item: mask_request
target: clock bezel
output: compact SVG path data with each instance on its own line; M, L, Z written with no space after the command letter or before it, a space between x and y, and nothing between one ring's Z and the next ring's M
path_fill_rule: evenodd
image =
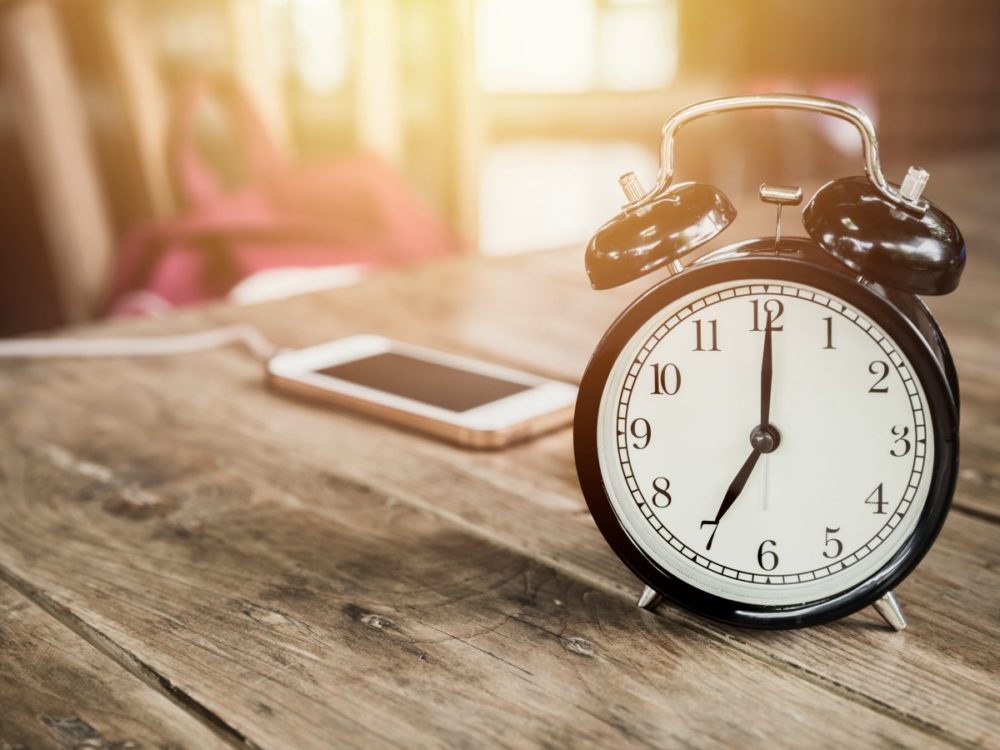
M840 271L794 257L778 255L763 257L756 253L693 264L685 272L662 281L635 300L606 331L591 358L581 382L574 421L574 447L577 471L584 497L602 535L619 557L643 582L674 603L716 621L739 626L770 629L812 626L840 618L866 607L897 586L916 567L933 544L949 511L956 479L958 453L957 404L942 364L916 325L897 306L871 288ZM672 302L712 284L743 281L752 277L813 285L848 302L876 322L906 356L923 387L932 417L935 451L928 497L914 530L894 555L874 575L831 597L799 605L758 605L735 601L705 591L676 578L651 559L624 530L615 513L601 474L597 436L599 406L611 371L623 348L650 318Z

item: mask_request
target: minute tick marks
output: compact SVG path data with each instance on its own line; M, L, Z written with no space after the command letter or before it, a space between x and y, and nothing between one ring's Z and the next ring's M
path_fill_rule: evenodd
M615 438L638 482L627 490L644 511L641 522L674 552L715 580L732 580L745 593L747 585L764 584L776 600L791 597L798 586L861 572L881 558L899 526L909 527L922 487L924 459L908 449L902 474L881 477L882 458L868 456L877 446L873 430L857 428L872 418L887 419L885 451L903 452L902 433L911 447L928 438L922 396L904 358L874 323L855 310L816 289L789 284L739 283L679 301L635 338L633 358L623 365L637 382L649 377L650 389L620 388L615 411L624 406L627 424L636 424L636 433ZM709 357L690 346L699 320L710 320L725 346ZM868 364L877 357L890 368L885 380L897 393L872 395ZM827 341L826 316L837 321L837 347L826 351L819 370L802 353L808 344L820 352ZM839 470L826 457L855 442L859 456L848 472ZM657 389L651 384L662 379L666 362L683 375L683 388ZM884 483L886 513L875 516L864 502L877 484ZM653 479L670 477L670 504L650 502ZM739 498L751 489L763 501L747 503ZM839 529L834 540L827 540L827 528Z

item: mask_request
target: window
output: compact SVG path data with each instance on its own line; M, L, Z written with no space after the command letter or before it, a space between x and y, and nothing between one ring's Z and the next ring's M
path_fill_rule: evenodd
M266 29L275 48L278 69L284 77L294 79L308 92L315 95L323 95L335 92L343 85L348 73L349 54L344 2L340 0L262 0L261 7Z
M625 201L617 179L623 173L634 170L641 174L654 174L657 167L656 156L646 148L628 141L519 140L491 146L484 155L481 171L479 202L479 246L484 254L504 254L585 243L598 227L618 212Z
M654 175L658 164L649 143L631 141L640 128L623 111L636 112L636 103L657 96L674 81L678 59L678 13L676 0L477 0L475 22L476 75L486 99L487 128L494 140L485 146L479 171L478 244L483 253L502 254L583 243L625 203L617 179L625 171Z
M476 62L479 81L486 92L563 93L595 91L638 91L662 88L673 79L677 65L677 8L675 0L478 0L476 19Z

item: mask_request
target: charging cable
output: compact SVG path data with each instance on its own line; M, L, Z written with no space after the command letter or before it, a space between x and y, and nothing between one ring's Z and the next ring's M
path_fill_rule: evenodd
M193 333L148 337L94 338L33 338L0 340L0 358L97 358L166 356L206 351L234 344L245 346L253 354L263 359L270 359L280 348L265 338L255 327L247 324L235 324Z

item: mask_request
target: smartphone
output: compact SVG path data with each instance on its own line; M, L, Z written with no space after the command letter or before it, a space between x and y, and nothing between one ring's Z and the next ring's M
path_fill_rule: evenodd
M467 447L478 448L499 448L570 424L577 392L576 386L489 363L406 344L375 335L359 335L304 349L282 352L270 359L267 368L269 384L278 390L323 401Z

